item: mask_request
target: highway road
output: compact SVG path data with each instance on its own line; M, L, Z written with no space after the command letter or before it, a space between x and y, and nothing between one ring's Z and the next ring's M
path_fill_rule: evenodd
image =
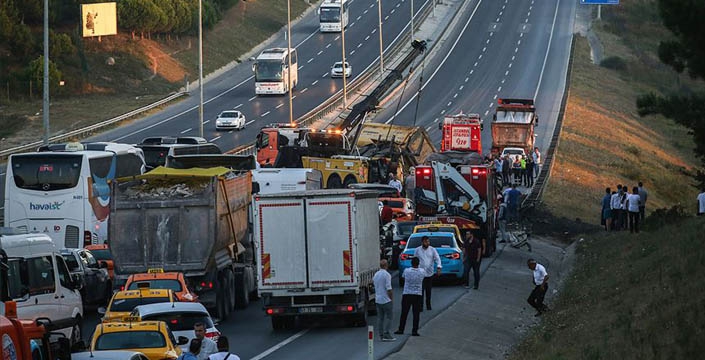
M399 105L399 112L393 117L398 104L392 103L376 117L375 121L422 125L429 131L434 141L441 140L437 125L444 113L477 112L489 121L493 112L497 97L516 97L535 98L541 121L538 130L537 144L543 149L547 147L554 129L564 88L576 0L477 0L461 18L458 27L450 32L439 57L428 60L424 67L423 89L417 114L415 96L419 82L410 83ZM292 359L296 358L319 359L356 359L367 358L366 328L343 328L335 320L313 323L303 323L295 330L273 332L259 304L255 303L245 310L236 312L218 326L221 332L231 338L232 351L245 359ZM452 303L466 291L458 286L440 286L434 289L434 310L422 313L422 325ZM375 358L381 358L398 349L407 335L403 335L397 342L375 343ZM488 150L491 142L489 125L483 132L483 147ZM228 132L227 136L236 139L232 144L251 141L253 134L244 139ZM258 99L259 107L279 99ZM96 321L96 317L86 320L86 332ZM395 299L402 298L395 278ZM398 320L399 301L395 305L395 327Z

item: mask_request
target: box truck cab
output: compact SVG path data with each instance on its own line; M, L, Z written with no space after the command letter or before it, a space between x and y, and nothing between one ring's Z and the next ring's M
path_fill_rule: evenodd
M50 320L56 330L70 339L72 345L81 340L81 323L83 316L83 308L81 296L79 291L80 283L72 278L63 258L56 248L51 238L47 234L32 233L30 234L8 235L0 236L0 248L5 251L8 257L9 298L17 302L17 312L18 318L31 320L39 318L46 318Z

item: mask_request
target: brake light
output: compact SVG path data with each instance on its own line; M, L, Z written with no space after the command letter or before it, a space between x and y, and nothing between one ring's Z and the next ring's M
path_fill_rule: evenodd
M398 243L402 246L405 246L407 242L403 240L402 240Z
M354 307L350 305L341 305L336 307L336 311L339 312L350 312L354 311Z
M121 286L120 287L120 291L124 291L125 290L125 286L123 285Z
M201 282L200 285L201 288L205 288L207 287L212 289L213 287L213 283L211 282L205 283L207 282Z
M479 169L477 168L472 168L472 174L474 175L479 174Z
M400 260L407 260L411 257L407 254L402 253L400 256Z
M177 324L178 322L178 320L177 319L174 319L170 320L170 323L173 324ZM207 334L206 335L207 337Z
M219 338L220 334L220 332L216 331L212 331L214 332L206 332L205 337L209 338L213 340L217 340Z
M280 314L284 313L284 309L282 308L269 308L267 309L266 310L266 314L269 315L273 315Z
M425 169L423 169L423 173L424 175L428 175L431 174L431 170L427 168Z
M455 260L460 259L460 253L459 253L455 252L457 253L448 254L444 255L445 257L449 259L453 259Z

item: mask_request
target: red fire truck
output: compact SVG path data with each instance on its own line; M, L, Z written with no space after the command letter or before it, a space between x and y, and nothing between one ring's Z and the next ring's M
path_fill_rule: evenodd
M481 134L483 127L483 122L478 114L465 114L461 113L456 115L446 115L439 127L442 132L441 151L457 151L482 153Z

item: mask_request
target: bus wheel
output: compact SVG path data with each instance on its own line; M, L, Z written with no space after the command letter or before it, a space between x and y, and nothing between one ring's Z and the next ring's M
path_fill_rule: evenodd
M343 185L339 175L335 174L333 174L328 178L327 185L326 189L339 189L343 187Z

